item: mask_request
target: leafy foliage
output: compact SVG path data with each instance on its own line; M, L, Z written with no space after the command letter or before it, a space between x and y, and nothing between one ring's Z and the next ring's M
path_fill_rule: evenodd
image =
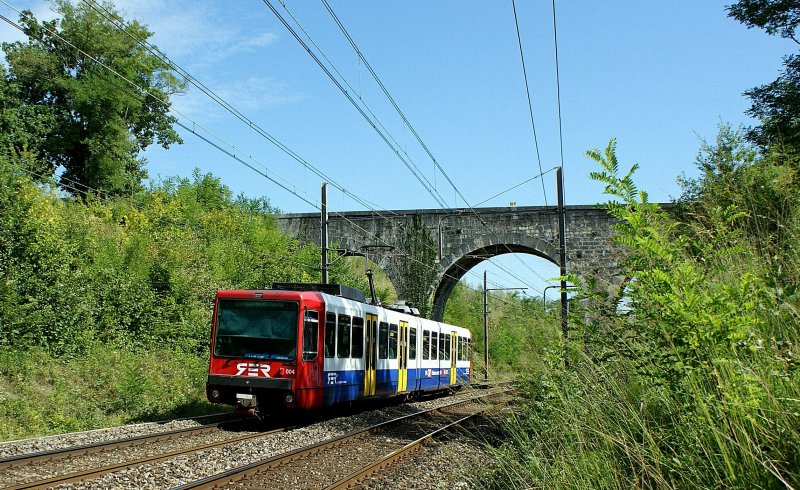
M4 159L0 161L0 299L0 345L19 347L41 346L58 355L79 353L94 340L132 346L165 345L188 352L205 353L212 298L219 288L265 288L275 281L311 282L318 277L319 250L314 246L302 246L278 230L267 202L232 197L230 191L214 177L196 172L192 179L169 179L126 200L102 202L89 198L85 203L61 198L36 186L20 168L21 164Z
M800 6L792 0L740 0L727 8L729 15L750 28L757 27L764 29L770 35L778 34L782 37L791 39L800 44L794 33L800 25Z
M401 242L400 249L401 255L399 259L400 283L398 287L398 297L414 304L419 310L422 316L427 317L430 311L430 293L428 286L432 282L435 270L434 265L436 250L434 241L431 233L424 224L420 215L414 215L411 224L407 229L406 233Z
M139 152L155 142L166 148L181 139L172 128L175 118L169 115L170 96L181 91L185 85L172 74L170 66L136 42L148 40L153 33L134 20L123 32L88 3L73 4L66 0L57 0L56 5L61 18L39 23L28 10L22 13L19 20L29 41L2 44L8 67L0 82L0 103L4 109L0 124L4 142L19 150L26 149L38 156L33 161L39 164L33 171L49 175L62 166L61 182L63 189L74 189L77 183L114 194L130 194L139 189L146 174ZM110 12L114 21L122 23L122 19L109 2L101 7Z
M623 266L624 275L635 279L628 284L629 305L635 313L615 326L617 335L629 337L627 352L639 366L641 374L656 382L669 382L672 390L681 390L680 385L690 371L700 369L709 370L738 343L757 334L761 323L758 311L766 299L764 282L750 273L743 273L736 281L718 280L719 256L728 259L742 255L738 231L732 226L744 216L732 206L716 210L713 216L716 232L703 243L689 243L687 236L677 232L678 224L655 204L647 202L647 193L637 190L631 179L635 166L622 178L618 177L618 166L615 155L615 143L612 139L602 158L596 149L586 153L604 169L591 174L592 178L606 184L605 193L620 200L608 203L608 212L619 221L614 239L630 252Z
M791 152L796 165L800 144L800 128L798 121L800 114L800 57L793 55L784 58L784 72L773 82L752 89L744 93L753 101L748 113L762 123L749 131L749 138L762 148L782 148L784 152ZM776 34L800 44L796 36L796 31L800 22L800 6L793 0L742 0L728 7L729 15L751 28L756 27L763 28L770 35Z
M632 170L621 176L613 139L606 149L586 152L602 169L591 174L612 198L607 208L618 220L616 240L629 251L622 270L630 279L625 290L630 304L618 311L607 309L604 294L586 285L582 303L574 303L571 323L576 326L568 351L570 369L564 370L548 355L520 381L522 407L504 428L510 440L498 449L497 463L484 477L483 485L492 488L794 488L800 483L800 431L797 419L800 368L797 349L800 298L789 288L776 288L773 264L751 237L748 218L759 196L736 195L748 191L760 165L753 152L737 144L738 135L723 128L716 146L705 145L698 160L705 174L686 191L709 205L672 214L647 201L646 194L634 186ZM783 284L796 284L800 278L800 256L794 251L800 238L793 209L788 222L775 215L767 217L779 225L785 251Z

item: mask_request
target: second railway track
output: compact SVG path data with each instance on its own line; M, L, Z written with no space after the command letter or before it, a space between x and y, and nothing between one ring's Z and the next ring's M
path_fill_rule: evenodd
M400 417L331 439L246 465L178 487L175 490L204 489L230 489L321 488L345 489L357 486L360 481L418 448L428 439L494 407L486 399L504 395L507 391L483 395Z

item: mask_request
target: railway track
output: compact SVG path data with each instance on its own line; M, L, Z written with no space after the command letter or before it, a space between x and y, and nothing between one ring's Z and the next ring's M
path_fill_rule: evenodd
M396 418L328 440L246 465L177 487L173 490L205 489L314 488L346 489L355 487L361 481L422 447L425 442L494 408L487 400L508 393L510 388L498 393L490 393L431 409Z
M477 390L470 390L469 399L450 403L442 407L408 414L412 408L411 404L387 407L389 412L406 412L405 416L386 422L377 423L353 422L352 419L385 420L385 415L370 412L334 419L305 427L284 427L266 430L245 425L247 421L238 420L47 451L0 458L0 489L7 490L54 488L68 483L67 488L104 488L127 487L168 488L199 476L228 473L213 468L230 468L231 461L253 461L252 455L261 460L277 460L282 457L298 459L296 455L308 449L308 441L324 441L312 446L310 453L328 452L333 460L346 463L346 469L371 465L376 454L389 454L464 416L465 407L476 404L475 399L495 395L494 391L476 396ZM335 463L333 469L320 465L316 471L324 481L332 481L330 475L347 476L340 471L336 473ZM356 433L362 434L346 444L334 442L334 449L325 449L326 445ZM183 458L190 471L167 468ZM265 487L298 487L306 484L278 483L274 481ZM139 480L137 474L153 475L153 480ZM295 474L303 473L299 462L294 462ZM322 430L313 427L325 424L335 427ZM354 447L360 456L353 460L351 451ZM422 403L441 403L451 399L440 399ZM186 486L185 488L211 488Z
M280 428L265 432L250 433L240 436L219 436L225 434L235 434L235 430L243 424L252 423L250 420L237 418L224 422L108 441L8 457L0 459L0 480L3 490L39 489L50 488L62 484L79 482L133 466L160 461L197 451L250 439L285 430ZM187 441L192 442L210 434L217 441L201 444L192 444L188 449L166 452L158 451L156 444L167 441ZM128 452L134 456L126 458L125 450L134 448L143 449L145 451ZM99 456L83 463L87 456ZM42 479L41 474L53 475ZM101 464L105 460L112 460L107 464ZM152 453L145 456L138 456L143 453Z

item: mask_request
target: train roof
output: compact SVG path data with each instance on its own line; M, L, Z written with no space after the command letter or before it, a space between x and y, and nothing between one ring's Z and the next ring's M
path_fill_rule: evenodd
M303 283L276 283L272 285L272 290L295 291L303 292L310 291L314 291L366 303L366 299L365 294L362 290L339 284Z
M421 323L431 323L445 325L469 331L465 328L434 321L420 316L418 310L405 304L379 305L373 305L366 301L364 292L344 285L334 284L304 283L273 283L272 289L256 290L220 290L217 294L218 298L240 299L252 297L261 298L259 292L282 297L285 293L287 300L293 294L300 294L306 298L308 294L315 295L325 301L345 305L350 301L363 305L358 307L352 303L349 304L359 309L365 308L365 311L376 311L382 310L418 319Z

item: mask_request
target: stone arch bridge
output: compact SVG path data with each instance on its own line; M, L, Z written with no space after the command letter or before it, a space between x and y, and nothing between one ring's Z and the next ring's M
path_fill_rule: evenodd
M389 245L399 247L411 226L415 216L419 216L433 239L437 258L432 282L427 289L433 296L432 319L442 320L447 299L458 281L474 266L483 260L507 253L525 253L535 255L558 265L557 208L553 206L532 207L434 209L371 212L343 212L329 214L329 243L337 243L340 248L355 250L371 245ZM620 249L611 241L613 218L603 209L596 206L576 205L565 207L567 263L567 271L580 277L596 276L610 283L614 280L618 264L622 256ZM277 218L278 226L302 241L321 244L321 220L319 214L283 214ZM387 258L389 254L370 256L384 270L395 287L400 284L400 274L395 261Z

